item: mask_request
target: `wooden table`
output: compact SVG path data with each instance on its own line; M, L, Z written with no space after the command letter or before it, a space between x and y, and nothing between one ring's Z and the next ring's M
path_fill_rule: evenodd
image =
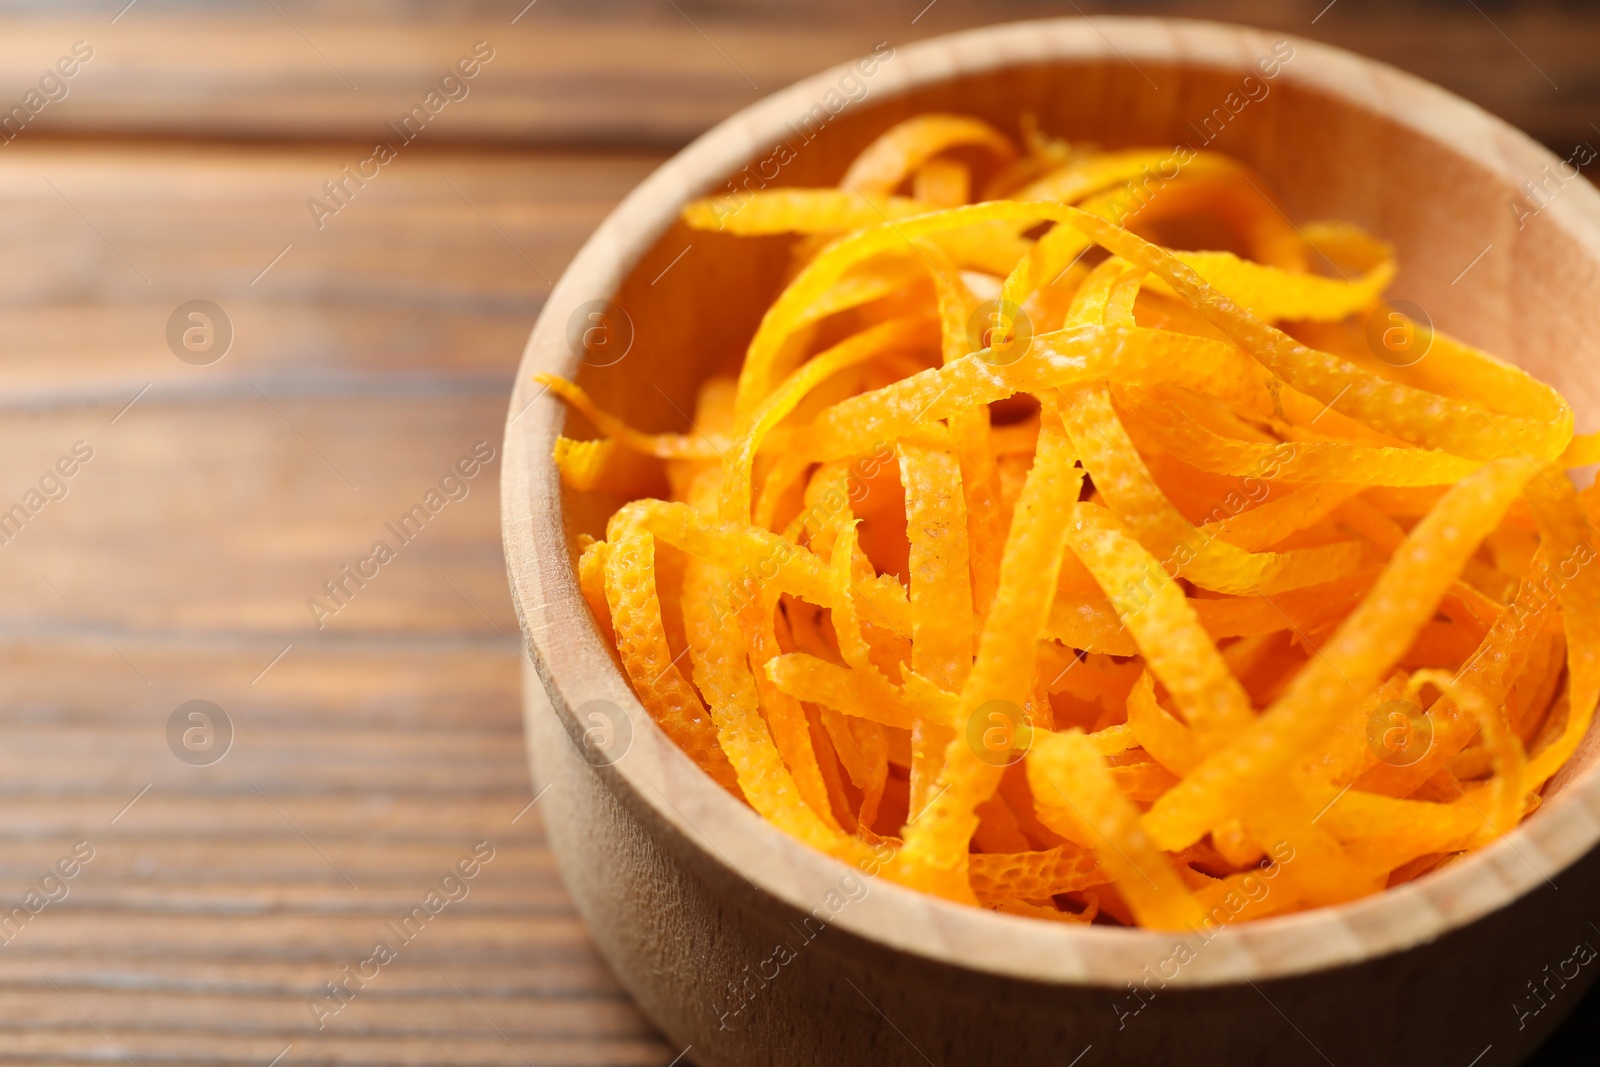
M589 945L545 849L522 752L518 694L521 647L500 561L495 463L447 487L453 495L405 545L389 529L481 441L498 449L514 365L549 284L612 204L684 140L756 97L885 39L898 43L1003 16L1072 12L1074 4L856 3L663 2L454 4L419 23L402 4L169 6L116 0L0 19L0 108L23 96L79 40L95 53L0 153L0 465L0 511L24 505L0 549L0 921L0 1063L665 1065L676 1056L632 1007ZM1141 7L1277 25L1388 58L1478 99L1566 153L1600 115L1593 65L1600 16L1487 6L1397 12L1356 1L1280 5L1235 1ZM456 100L319 229L308 204L480 40L495 54ZM169 319L188 301L212 300L232 323L232 347L216 362L170 342ZM191 753L168 721L191 700L212 701L232 726L231 747ZM493 857L403 946L388 925L425 903L449 868L492 849ZM382 939L398 952L333 1015L324 985L360 969ZM382 539L396 553L359 586L345 577Z

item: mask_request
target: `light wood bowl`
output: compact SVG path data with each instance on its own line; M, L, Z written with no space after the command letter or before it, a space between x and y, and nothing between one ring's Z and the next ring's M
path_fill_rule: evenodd
M598 533L619 501L564 493L550 459L565 409L529 380L535 370L576 378L604 405L646 428L684 430L696 383L713 370L732 371L778 284L786 242L687 232L677 212L795 135L789 125L847 82L840 67L736 114L657 171L604 222L555 288L529 342L510 409L502 490L505 546L514 598L532 656L525 697L529 749L550 843L598 947L647 1015L699 1065L1256 1064L1439 1064L1480 1067L1520 1062L1578 1001L1600 963L1573 963L1578 943L1600 946L1594 911L1600 896L1600 787L1593 734L1532 819L1501 842L1401 888L1348 905L1227 928L1175 967L1176 935L1105 927L1070 927L949 905L877 879L847 899L854 871L787 838L719 789L670 743L636 701L578 594L573 564L578 533ZM1518 362L1565 392L1583 430L1593 429L1600 383L1600 194L1583 180L1566 180L1522 227L1511 207L1524 181L1559 171L1556 157L1472 105L1386 66L1300 39L1292 58L1212 145L1255 166L1294 219L1349 218L1397 244L1403 271L1393 292L1424 307L1438 325ZM1194 130L1280 38L1259 31L1195 22L1105 18L1006 25L900 48L865 81L870 94L831 119L772 184L831 185L869 139L898 119L931 109L973 113L1014 132L1027 110L1050 132L1111 147L1199 142ZM626 357L609 368L581 365L568 341L569 321L584 302L610 298L625 309L636 333ZM623 741L596 767L578 756L591 700L621 708Z

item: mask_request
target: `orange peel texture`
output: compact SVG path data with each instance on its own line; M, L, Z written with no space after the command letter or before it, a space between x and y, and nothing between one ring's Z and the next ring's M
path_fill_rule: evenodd
M649 432L601 410L574 381L546 380L578 417L553 455L566 489L616 502L604 539L578 538L580 588L643 706L671 741L735 798L804 843L927 894L1016 916L1182 930L1283 914L1380 892L1498 838L1533 811L1588 729L1600 694L1600 588L1593 490L1578 491L1565 472L1600 460L1600 435L1574 436L1573 412L1555 389L1383 302L1398 265L1393 247L1345 222L1288 222L1246 165L1215 153L1190 153L1173 178L1165 149L1102 151L1040 136L1027 120L1021 140L967 115L931 114L903 121L867 147L833 188L779 188L687 206L683 222L792 257L733 375L703 384L691 426Z

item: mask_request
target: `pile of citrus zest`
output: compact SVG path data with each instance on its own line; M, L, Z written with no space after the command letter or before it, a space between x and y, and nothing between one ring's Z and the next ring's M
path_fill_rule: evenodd
M575 414L553 455L567 490L611 503L604 540L580 536L579 586L641 702L668 738L720 785L785 832L845 862L933 895L1015 916L1181 930L1205 928L1355 899L1420 876L1514 829L1576 750L1600 697L1600 587L1593 488L1579 493L1566 472L1600 461L1600 436L1575 436L1572 410L1552 388L1384 302L1397 266L1391 247L1345 222L1290 222L1247 166L1216 153L1155 149L1101 151L1044 137L1025 119L1020 141L973 117L931 114L904 121L865 149L834 189L774 188L690 204L682 219L708 237L705 255L769 254L789 234L789 270L749 340L738 376L703 383L686 430L647 433L600 409L576 383L543 379Z

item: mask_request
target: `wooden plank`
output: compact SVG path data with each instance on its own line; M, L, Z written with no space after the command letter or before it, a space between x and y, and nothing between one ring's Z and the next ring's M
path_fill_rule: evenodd
M0 900L15 902L68 854L75 840L89 840L95 856L69 888L73 909L156 910L168 907L148 895L158 889L221 915L236 903L241 912L260 909L252 901L270 898L304 899L306 910L335 915L392 913L396 898L414 903L480 841L489 841L497 850L501 873L481 885L504 885L526 894L529 906L542 915L565 909L554 867L544 851L544 839L524 822L515 829L483 819L484 804L457 817L456 826L406 837L393 832L367 839L345 827L330 827L330 817L302 818L314 804L270 794L276 810L254 793L234 797L170 796L165 805L214 808L220 815L183 836L167 832L76 825L54 835L5 842L10 856L0 876ZM372 805L372 795L320 797L320 807ZM237 834L220 832L221 816L239 814L246 826ZM306 895L312 889L330 894L321 903ZM360 894L349 896L346 875L360 887ZM466 802L453 798L458 814Z
M329 892L329 884L314 879L288 880L276 871L254 870L252 881L232 880L222 885L208 885L173 876L159 881L138 879L138 862L95 871L99 881L86 880L72 888L73 911L138 915L153 914L266 915L293 911L308 914L375 919L379 923L409 913L426 891L448 872L456 856L439 857L435 849L433 866L381 885L362 880L360 896L345 900ZM570 918L575 914L552 869L524 872L512 885L470 888L470 895L459 903L460 913L502 917L525 913ZM0 882L0 891L8 899L19 897L37 882L39 869L33 869L28 882L12 877ZM230 853L213 859L254 858L274 850L249 841L250 849L220 850ZM364 872L343 850L341 867L358 879ZM304 841L282 843L300 845L297 852L281 847L276 851L298 864ZM200 877L206 870L198 867L172 873ZM170 850L162 850L163 872L171 871ZM392 866L373 864L369 869L393 876Z
M20 500L77 440L95 450L52 500L0 543L0 678L0 1062L266 1063L293 1044L283 1062L566 1063L661 1063L670 1058L598 961L546 850L525 767L518 700L520 643L506 594L492 460L403 547L388 529L480 440L498 448L512 369L547 287L588 229L659 157L418 150L393 166L322 233L312 227L304 200L354 149L64 144L34 139L0 155L0 211L11 238L0 250L0 344L9 368L0 392L0 508ZM478 841L492 842L496 858L350 1009L319 1033L306 1003L417 904ZM236 345L221 362L200 368L178 360L164 337L171 309L199 295L223 303L236 327ZM168 747L167 720L179 703L199 697L223 707L236 731L226 758L205 768L181 762ZM305 603L383 537L399 552L319 630ZM80 839L96 851L58 900L19 927L13 911ZM277 249L294 248L258 279Z
M236 746L230 753L229 775L267 791L311 778L321 794L400 789L426 794L464 792L462 781L471 780L471 794L508 796L527 779L513 733L498 733L485 737L439 732L409 732L374 738L370 731L327 729L275 731L269 722L234 713ZM58 788L58 783L126 777L142 764L160 759L167 747L162 722L91 731L64 731L50 724L7 730L9 779L4 794Z
M155 957L224 960L265 959L294 960L364 957L387 927L376 915L358 918L294 913L270 916L144 913L135 916L108 912L75 912L64 908L58 915L44 910L16 936L7 951L43 953L83 944L115 944L115 955L128 958ZM438 929L451 931L447 940L421 939L406 948L406 957L442 963L451 960L483 964L515 959L534 951L542 958L582 956L592 951L587 935L570 916L491 916L444 913L434 920ZM417 886L418 902L430 887Z
M356 145L294 150L179 146L79 146L19 141L0 156L0 209L11 237L0 249L0 336L5 337L8 373L0 384L0 408L101 403L108 419L141 390L198 401L250 391L251 381L273 396L311 392L438 395L466 390L502 394L549 284L609 207L661 160L656 154L411 153L389 167L319 231L305 203L361 151ZM167 322L179 305L199 297L219 303L233 324L233 346L221 361L201 368L178 360L168 346Z
M16 416L3 428L17 500L73 440L98 442L97 460L14 543L0 581L35 611L12 616L10 627L85 635L104 677L118 677L152 722L146 748L161 745L159 725L178 701L203 692L220 701L218 670L197 671L193 653L172 659L139 641L155 627L205 632L213 647L225 627L287 635L229 659L225 690L237 692L292 641L299 645L266 683L266 691L293 677L318 640L345 640L373 621L392 632L428 616L434 636L494 644L490 658L508 662L515 624L504 597L492 488L493 468L326 632L314 630L304 604L345 563L354 562L475 440L498 441L506 379L542 297L543 283L522 257L560 267L582 233L655 158L511 157L501 154L408 158L320 244L304 213L302 194L349 153L340 148L281 154L252 150L86 149L26 144L0 166L0 210L39 226L0 252L5 277L33 279L6 308L10 374L2 387ZM237 321L237 349L213 368L188 367L169 353L163 333L170 308L199 291L225 301ZM146 270L164 301L63 303L90 261L143 290L118 248ZM226 286L190 286L194 276L222 274L253 237L263 251L296 226L313 236L255 288L241 271ZM343 459L364 489L350 492L333 465L343 446L318 430L324 422L378 459L376 465ZM219 530L185 529L220 493L253 517ZM152 547L144 566L82 570L82 558L113 559L137 543ZM277 602L264 616L239 608L240 587L228 575L253 575L258 593ZM373 675L395 669L394 649L381 666L331 692L372 697ZM38 691L58 698L81 674L48 670ZM38 250L64 244L57 278L40 269ZM335 681L321 670L295 691L290 706ZM524 774L513 745L500 787ZM65 408L46 434L35 418L41 408ZM293 502L310 490L320 496L315 516ZM515 682L502 664L497 693L513 692ZM211 589L212 609L196 614L199 590ZM133 616L101 611L100 604L137 606ZM61 574L75 574L96 591L86 596ZM138 406L110 422L148 384ZM482 668L452 674L482 679ZM62 596L43 584L54 574ZM38 648L16 649L29 662Z
M39 1064L133 1062L143 1067L191 1067L198 1062L214 1067L261 1067L288 1049L293 1056L279 1061L297 1067L343 1067L354 1064L381 1064L393 1067L433 1067L455 1063L475 1067L523 1067L532 1062L544 1067L657 1067L670 1061L677 1052L654 1040L617 1038L590 1042L578 1039L512 1040L496 1033L489 1019L479 1015L477 1032L422 1037L360 1034L323 1036L295 1041L282 1035L189 1034L175 1031L135 1033L111 1030L104 1036L92 1033L93 1044L85 1044L75 1030L54 1030L19 1033L0 1054L0 1063ZM494 1005L484 1005L492 1013Z
M255 959L240 961L183 960L161 957L142 959L103 957L97 967L86 966L90 953L81 946L59 952L15 955L0 952L0 989L31 988L53 982L70 994L74 989L163 991L178 994L213 992L245 996L302 996L329 980L327 961ZM626 997L609 971L591 955L570 960L517 960L492 969L468 969L452 980L468 995L590 998L616 1000ZM381 993L390 997L439 995L443 987L436 976L416 967L385 972Z
M520 713L512 694L518 669L514 651L492 630L452 638L438 631L421 638L398 635L343 635L319 644L299 644L281 657L284 644L265 638L212 633L201 635L133 635L124 649L159 675L182 671L197 693L205 693L232 710L252 714L269 714L279 727L338 724L341 728L402 729L416 732L471 730L520 736ZM10 698L0 706L0 722L8 726L46 720L65 729L94 729L127 721L128 709L115 704L125 684L112 668L122 665L117 653L94 633L48 636L11 626L0 641L0 668ZM83 670L63 674L54 665L69 661L83 665Z
M478 442L496 442L505 407L504 397L303 399L260 395L201 404L146 399L111 426L114 408L73 408L55 415L47 432L26 413L0 414L0 446L9 456L5 506L21 502L43 474L79 440L95 450L63 499L44 506L4 548L11 565L0 571L0 592L14 607L10 618L27 626L97 627L115 647L131 631L166 628L278 634L288 641L365 630L396 632L419 628L495 635L479 604L492 603L501 629L512 621L499 594L505 586L496 542L495 465L464 484L466 497L446 505L404 541L387 527L409 513ZM397 555L360 588L348 584L344 608L323 590L347 565L356 566L380 540ZM85 557L105 561L137 551L144 565L83 567ZM130 655L124 668L132 682L155 682ZM219 504L233 520L217 526L204 519ZM306 605L314 597L338 614L319 618Z
M738 108L807 75L867 52L880 39L899 46L924 37L1011 19L1087 12L1187 16L1238 22L1320 39L1407 69L1472 99L1562 151L1596 135L1590 126L1600 91L1588 75L1600 13L1551 0L1515 6L1397 5L1344 0L1327 11L1325 0L1220 0L1204 4L1171 0L1063 5L1034 0L909 2L868 6L835 0L799 7L742 0L682 0L671 7L641 0L597 5L459 3L425 16L408 4L364 4L354 13L309 3L168 12L141 3L112 24L104 5L82 2L49 16L7 17L0 38L0 85L14 86L16 98L77 40L88 41L96 54L70 84L70 96L45 108L22 136L99 135L307 139L375 139L411 108L476 41L488 41L496 56L470 84L465 99L446 105L417 141L678 146Z
M26 1018L29 1030L71 1026L79 1009L105 1030L136 1034L167 1030L216 1030L215 1026L194 1025L197 1018L229 1019L228 1032L274 1034L290 1039L300 1034L313 1016L307 1005L310 993L277 997L194 994L182 997L85 990L72 993L70 1003L47 986L41 992L17 996L13 1002L19 1018ZM357 1030L445 1037L486 1029L471 1002L458 996L421 998L385 996L386 967L327 1026L336 1033ZM573 1007L581 1005L612 1037L645 1037L635 1014L618 998L556 997L528 997L513 1005L491 1001L496 1025L510 1037L545 1041L573 1037ZM403 969L403 956L390 966ZM338 967L329 977L340 977Z
M854 28L829 28L810 20L777 33L699 12L692 23L665 7L619 19L612 10L585 18L581 8L540 5L512 26L518 5L504 5L495 15L428 26L296 11L293 26L270 10L171 15L136 9L114 27L89 18L17 20L6 28L0 53L4 84L29 85L77 39L88 40L96 54L72 83L72 96L44 111L23 137L44 131L82 134L126 133L274 138L397 138L387 125L400 122L479 40L494 56L466 86L468 96L445 106L422 132L420 141L600 144L680 144L729 111L775 89L814 71L871 49L873 41ZM751 83L740 70L758 74Z

